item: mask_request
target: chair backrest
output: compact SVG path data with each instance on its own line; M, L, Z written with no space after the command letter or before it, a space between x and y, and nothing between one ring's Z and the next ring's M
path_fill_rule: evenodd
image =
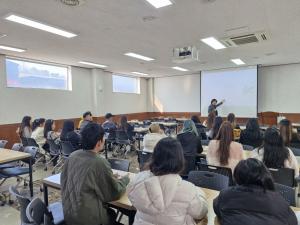
M29 221L37 225L44 224L44 215L49 216L47 217L53 218L51 212L48 211L47 207L44 203L40 198L36 197L29 203L26 209L26 216L28 217Z
M32 146L28 146L24 148L24 152L27 153L31 154L31 155L34 160L38 151L38 147Z
M108 161L110 164L112 169L119 170L127 172L129 172L130 161L129 160L115 159L108 159Z
M128 141L129 139L127 132L123 130L117 130L116 133L116 140L119 141Z
M206 171L190 171L188 175L188 181L200 187L207 188L220 191L228 187L229 185L229 177L217 173Z
M183 170L182 175L188 175L190 171L192 171L196 169L196 156L192 156L184 155L185 161L184 172Z
M59 155L60 153L60 145L57 144L53 141L55 140L47 139L47 143L49 144L50 150L50 155L55 156Z
M243 145L243 150L250 151L251 151L255 148L253 146L247 145Z
M21 137L21 141L24 147L28 146L28 142L26 137Z
M294 174L294 170L289 168L283 168L277 169L269 168L269 172L270 171L275 182L277 183L291 187L295 187L296 184Z
M211 140L201 140L201 144L204 146L208 146L210 141Z
M233 178L232 176L232 172L230 168L225 167L221 167L217 166L209 165L198 163L197 164L198 170L201 171L205 171L217 173L228 177L229 179L229 186L235 185L234 184Z
M33 146L38 147L40 146L36 143L35 139L31 138L27 138L27 145L25 146Z
M74 150L74 149L71 143L67 141L61 141L61 151L64 156L68 157Z
M116 130L114 129L106 129L105 132L108 133L107 139L106 140L111 142L115 140L116 138Z
M296 156L300 156L300 149L298 148L290 147L290 148L294 154Z
M0 140L0 148L5 148L5 147L8 142L7 140Z
M30 203L30 199L26 197L21 195L18 191L15 186L10 186L9 189L10 194L16 198L20 206L20 214L21 224L30 224L30 222L26 215L26 209L29 203Z
M284 199L288 202L290 206L294 206L295 208L296 204L296 200L295 197L296 199L295 189L291 187L284 185L276 183L275 184L275 190L281 194Z
M17 151L23 151L23 144L19 143L15 143L12 147L12 150Z
M152 153L138 150L137 153L138 151L138 158L140 170L143 170L146 164L146 163L150 162L152 155Z

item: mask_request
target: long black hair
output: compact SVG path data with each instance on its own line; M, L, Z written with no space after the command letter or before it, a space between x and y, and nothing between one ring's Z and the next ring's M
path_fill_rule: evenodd
M263 161L268 168L283 168L284 166L284 161L288 159L289 157L289 152L288 148L285 147L284 144L282 137L280 135L279 131L275 128L269 128L265 131L263 145L258 150L259 152L262 148L264 150L263 159Z
M63 126L60 138L62 139L66 139L65 138L67 134L68 133L72 131L74 131L74 122L71 120L65 120L63 124Z
M254 139L257 139L261 137L262 136L261 133L258 121L256 118L252 118L250 119L249 119L246 125L246 129L243 131L249 136Z
M223 121L222 117L219 117L219 116L215 118L212 129L212 139L215 139L223 122Z
M32 124L32 131L33 131L42 124L46 123L45 122L45 119L43 118L37 118L39 119L35 119Z
M120 128L126 132L127 132L128 128L128 122L127 117L123 115L122 117L121 115L120 122Z
M272 176L269 171L263 163L263 162L253 158L250 158L246 160L241 160L237 165L234 170L234 178L236 182L238 185L249 186L254 185L262 187L264 191L268 190L273 191L275 190L274 183L272 177Z
M47 119L49 120L46 120L44 130L44 136L47 140L47 136L50 131L52 131L52 126L54 122L55 121L51 119Z
M31 123L30 125L31 117L29 116L24 116L20 125L19 132L19 136L22 137L23 135L24 128L27 127L30 131L31 129Z

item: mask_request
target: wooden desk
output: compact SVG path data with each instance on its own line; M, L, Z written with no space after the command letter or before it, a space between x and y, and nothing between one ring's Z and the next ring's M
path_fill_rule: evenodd
M28 160L29 168L29 178L30 178L29 182L30 194L32 198L33 196L33 187L32 168L32 162L31 155L28 153L20 152L8 149L6 149L0 148L0 164L10 163L13 162L21 160L30 159Z

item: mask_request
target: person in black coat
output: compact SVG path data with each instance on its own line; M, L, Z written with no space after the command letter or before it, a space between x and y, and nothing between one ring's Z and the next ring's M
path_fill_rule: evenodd
M297 225L297 219L289 204L275 189L271 174L264 164L257 159L249 158L250 159L240 161L234 171L234 176L235 180L238 185L221 191L218 197L214 200L213 204L214 210L219 220L221 225Z
M81 138L80 134L75 132L75 128L74 123L72 120L65 120L63 124L63 128L60 136L60 140L62 141L66 141L70 142L73 147L74 151L77 150L79 150L81 147Z
M197 115L193 115L191 118L192 121L194 122L197 129L198 133L202 140L206 140L208 139L206 133L206 128L201 122L198 116Z
M240 143L244 145L249 145L255 148L259 147L262 145L263 139L263 135L260 129L258 122L256 118L252 118L250 119L249 119L246 125L246 129L241 131L240 138Z

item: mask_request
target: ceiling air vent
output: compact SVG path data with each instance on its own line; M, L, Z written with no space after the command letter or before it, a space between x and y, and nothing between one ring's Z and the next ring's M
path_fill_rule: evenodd
M247 34L231 37L229 37L222 39L222 42L228 47L234 47L248 44L257 43L261 42L266 41L269 39L267 34L265 33L267 32L257 32L255 33Z

